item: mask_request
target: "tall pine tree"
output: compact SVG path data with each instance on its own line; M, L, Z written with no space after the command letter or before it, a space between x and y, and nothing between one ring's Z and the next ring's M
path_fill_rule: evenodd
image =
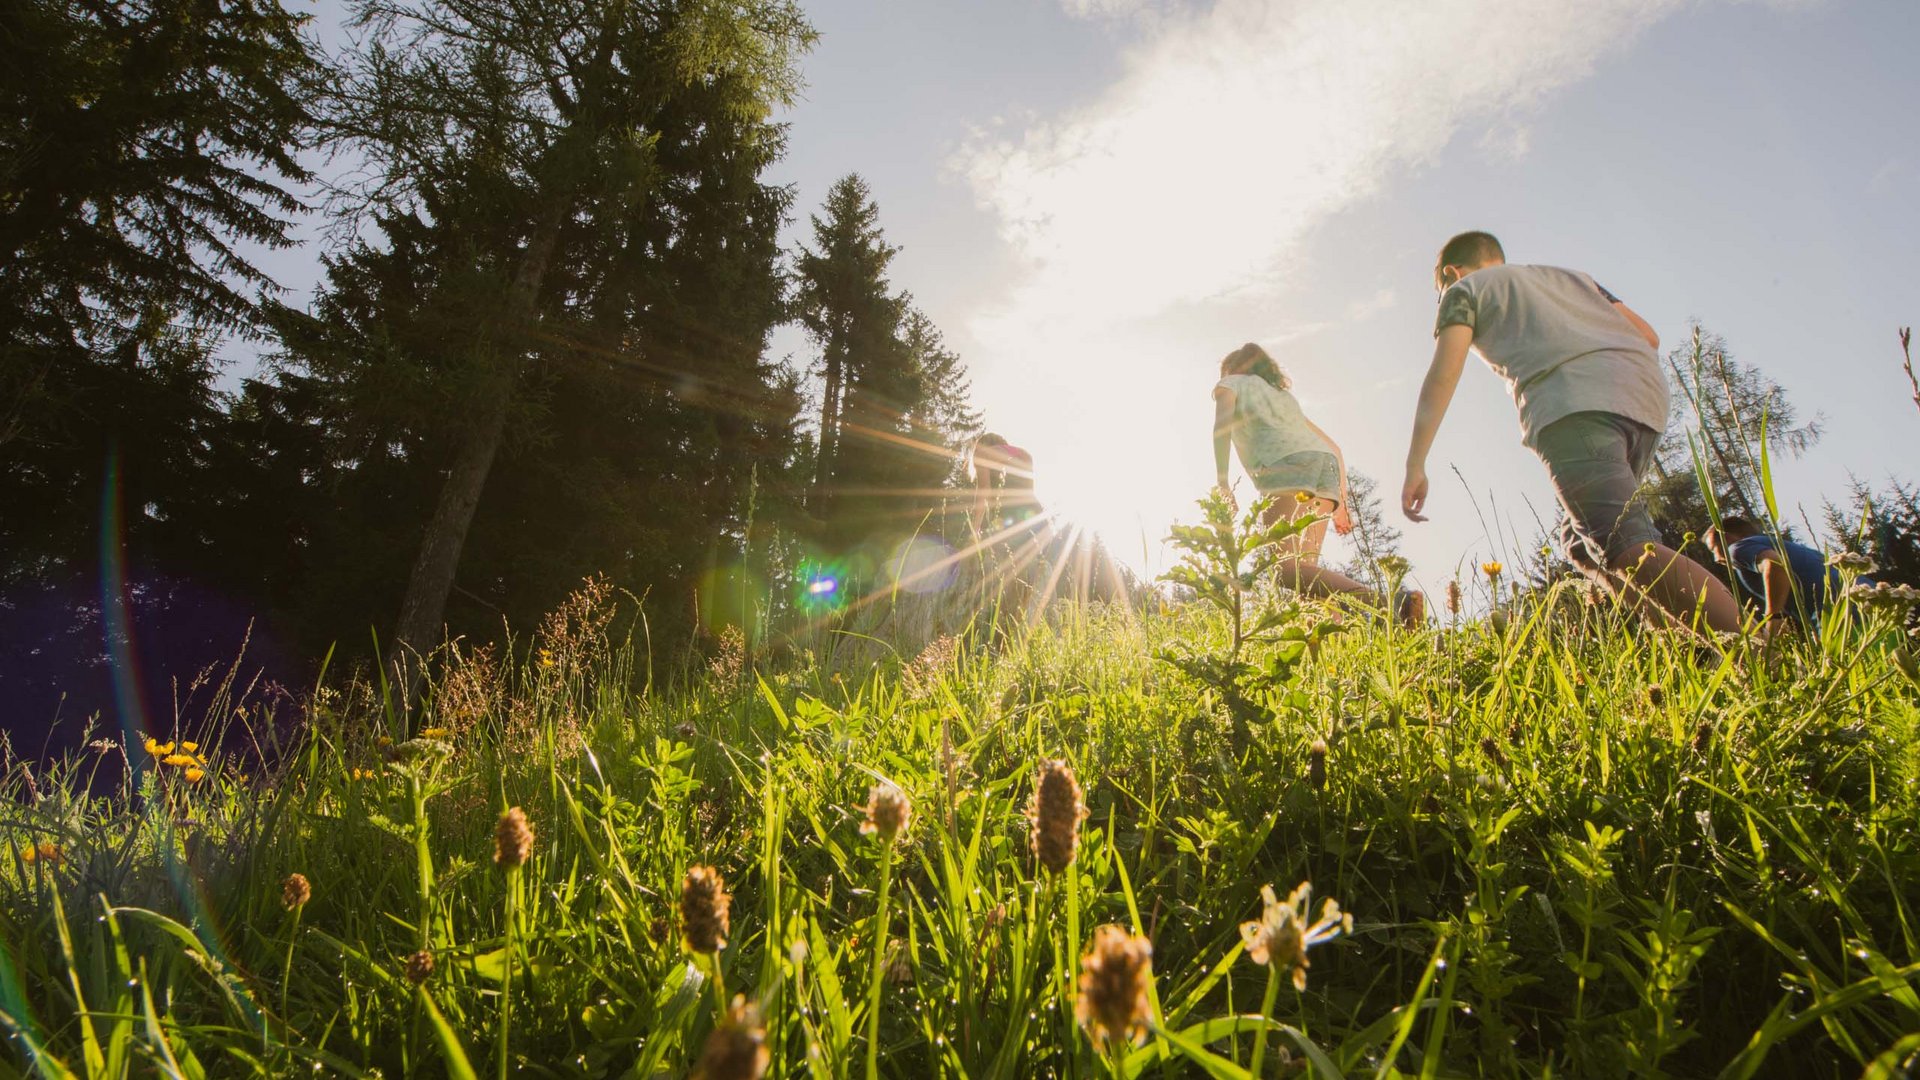
M938 503L939 489L956 477L957 444L979 426L971 408L964 366L925 315L913 309L908 295L895 292L886 274L898 249L887 243L868 186L856 173L833 184L821 214L812 217L813 245L802 247L796 259L795 315L819 349L819 403L814 470L807 508L834 547L910 530Z
M558 445L585 456L517 489L600 517L569 522L526 502L487 510L501 531L532 525L549 555L577 569L598 561L606 545L646 547L653 520L692 503L703 521L720 516L733 491L663 467L717 447L722 413L744 419L728 450L756 445L755 423L778 436L781 392L758 358L777 298L772 237L785 207L784 193L760 183L759 171L780 152L781 129L766 118L797 89L796 58L813 34L789 0L684 0L660 4L566 0L507 9L483 0L360 0L357 11L365 33L328 118L336 139L368 162L370 182L342 195L347 212L365 212L383 235L336 265L320 318L292 333L301 366L325 375L363 415L396 419L402 431L377 450L430 477L436 490L407 573L394 637L404 650L422 651L439 642L468 541L502 452ZM528 580L528 542L507 539L494 546L472 592L483 597ZM622 425L582 430L579 409L600 410L659 445L610 444ZM648 511L625 532L601 522L637 505ZM675 419L692 412L714 437L707 446ZM725 459L729 479L752 467L743 455Z

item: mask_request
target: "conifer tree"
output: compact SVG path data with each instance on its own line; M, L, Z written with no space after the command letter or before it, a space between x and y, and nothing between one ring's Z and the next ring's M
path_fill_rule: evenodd
M435 495L408 574L394 637L403 650L422 651L438 642L467 541L502 449L540 443L554 432L551 419L619 380L629 393L601 398L633 419L641 406L757 414L771 390L758 356L765 323L729 324L730 305L773 306L771 237L785 208L784 195L759 183L759 171L780 152L781 131L767 116L797 90L796 56L812 41L811 28L789 0L684 0L661 4L568 0L504 7L489 0L359 0L356 17L365 36L351 52L327 121L334 139L369 163L367 183L338 194L338 209L372 222L383 235L333 269L336 317L296 330L303 363L330 375L358 406L405 400L405 463L434 478ZM545 521L531 507L501 507L506 524ZM704 273L722 285L703 301ZM611 497L584 500L607 511ZM670 440L673 427L645 430Z

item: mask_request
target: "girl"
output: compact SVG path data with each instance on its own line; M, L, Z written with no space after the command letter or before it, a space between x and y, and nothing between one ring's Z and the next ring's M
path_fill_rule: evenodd
M1223 492L1228 490L1229 447L1235 449L1260 494L1276 498L1267 515L1266 524L1311 512L1322 518L1287 544L1287 553L1277 565L1282 582L1303 593L1329 597L1345 594L1364 598L1384 609L1388 600L1365 585L1317 564L1329 518L1340 536L1352 531L1346 468L1340 448L1326 433L1307 419L1290 391L1290 380L1260 345L1248 343L1228 354L1221 363L1221 377L1213 391L1216 407L1213 437L1218 485ZM1420 592L1403 591L1394 610L1402 624L1412 629L1424 621L1425 599Z

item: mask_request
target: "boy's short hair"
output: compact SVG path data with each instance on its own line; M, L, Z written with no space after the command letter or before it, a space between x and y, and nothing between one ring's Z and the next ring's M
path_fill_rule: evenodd
M1757 535L1762 531L1756 523L1746 517L1735 515L1730 515L1721 518L1714 531L1727 538L1736 539Z
M1440 276L1442 268L1449 265L1476 266L1492 261L1505 262L1504 251L1498 239L1491 234L1483 231L1469 231L1453 236L1441 249L1434 271L1436 286L1441 284Z

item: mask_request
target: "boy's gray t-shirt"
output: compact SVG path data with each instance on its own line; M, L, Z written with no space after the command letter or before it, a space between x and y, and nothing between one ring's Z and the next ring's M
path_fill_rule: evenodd
M1458 323L1473 328L1473 348L1506 382L1519 410L1524 443L1532 447L1539 432L1554 421L1589 410L1617 414L1662 432L1668 419L1669 391L1656 354L1630 322L1613 307L1615 298L1585 273L1555 267L1501 264L1471 272L1442 295L1435 332Z

